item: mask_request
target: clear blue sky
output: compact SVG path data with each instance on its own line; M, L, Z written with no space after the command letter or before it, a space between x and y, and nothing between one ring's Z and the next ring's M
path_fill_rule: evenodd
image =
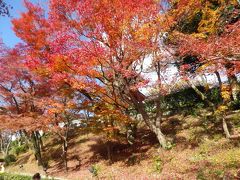
M10 47L12 47L16 44L20 42L21 42L19 38L15 35L12 29L11 19L14 18L16 18L20 16L20 13L25 11L23 0L5 0L6 3L11 5L14 8L10 10L10 13L12 17L1 17L0 15L0 36L3 40L6 45ZM42 4L47 2L47 0L31 0L31 2L38 3Z
M3 40L5 44L11 47L15 45L17 43L21 41L15 36L15 35L12 29L11 20L13 18L19 17L20 13L24 11L25 10L23 4L22 0L6 0L6 3L11 4L11 5L13 8L10 12L12 17L1 17L0 15L0 36Z

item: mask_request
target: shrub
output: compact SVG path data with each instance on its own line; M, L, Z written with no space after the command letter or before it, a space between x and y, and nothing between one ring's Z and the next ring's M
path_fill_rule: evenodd
M92 173L93 177L97 177L99 174L100 169L98 165L92 165L89 169L90 172Z
M22 153L25 153L28 149L29 147L25 144L22 145L14 147L13 152L14 150L14 152L17 156Z
M15 162L16 162L16 157L12 154L8 154L10 155L6 155L4 159L4 161L7 167L10 163Z
M162 161L160 157L156 157L154 160L153 164L153 168L154 172L161 173L163 167L161 166L163 165Z

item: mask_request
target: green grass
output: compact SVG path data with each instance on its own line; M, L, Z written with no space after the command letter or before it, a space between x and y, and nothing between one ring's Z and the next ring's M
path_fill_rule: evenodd
M7 173L3 173L1 174L0 175L0 180L32 180L32 177L31 176L23 175L11 174ZM41 180L49 180L51 179L48 179L44 178ZM54 180L52 178L51 180Z
M0 180L31 180L31 177L30 176L18 175L12 174L2 173L4 174L0 174Z

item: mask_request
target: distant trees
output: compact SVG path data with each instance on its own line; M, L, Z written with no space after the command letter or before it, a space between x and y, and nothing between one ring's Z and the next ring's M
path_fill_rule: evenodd
M5 51L2 51L0 58L0 69L3 74L0 78L0 83L1 105L3 110L0 116L1 122L1 128L6 129L13 132L19 132L23 135L28 136L32 143L35 152L35 156L38 161L39 165L43 165L41 154L41 138L38 131L42 129L44 124L38 122L43 112L36 104L38 97L47 96L47 92L51 92L45 86L47 82L42 79L35 79L36 77L28 71L27 67L25 67L25 60L24 56L23 49L19 47L13 49L9 49L5 48Z

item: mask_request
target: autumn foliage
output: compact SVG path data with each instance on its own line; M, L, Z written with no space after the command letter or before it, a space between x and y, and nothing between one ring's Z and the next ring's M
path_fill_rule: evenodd
M1 129L9 129L13 131L23 131L29 135L34 135L39 131L50 132L59 136L63 143L63 151L67 171L67 153L68 135L72 128L72 121L77 119L84 122L93 129L108 134L107 138L126 133L128 125L137 124L142 121L156 136L158 141L163 148L167 149L171 143L168 139L162 125L166 117L165 97L173 92L190 87L201 99L217 121L222 121L222 126L227 138L231 138L225 118L226 112L231 108L231 104L239 100L239 83L237 79L240 68L239 60L240 56L240 6L239 1L211 0L173 0L169 1L149 0L49 0L47 9L29 1L25 0L26 12L12 21L14 32L24 42L11 49L0 43L0 70L2 74L0 78L0 90L2 111L0 111ZM211 86L218 87L221 100L216 104L206 93ZM214 75L214 83L200 81ZM198 87L204 83L205 91ZM41 154L37 160L41 161ZM227 80L223 81L224 76Z

